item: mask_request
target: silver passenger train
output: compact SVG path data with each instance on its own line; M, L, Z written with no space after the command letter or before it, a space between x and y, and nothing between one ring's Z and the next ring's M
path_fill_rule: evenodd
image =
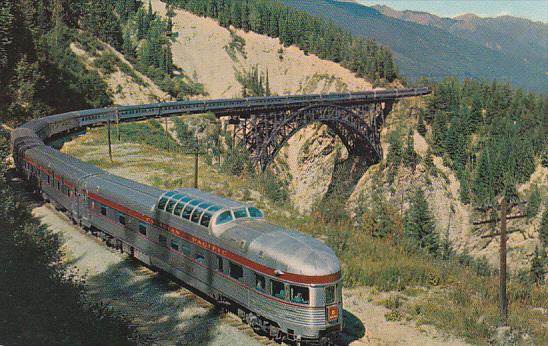
M224 305L230 306L257 331L261 331L278 340L327 344L342 330L342 288L340 263L333 251L323 243L311 237L270 224L264 220L263 213L255 207L194 189L180 189L165 191L116 176L60 152L43 143L48 139L77 129L104 123L115 119L125 121L177 113L226 112L244 112L268 105L286 107L295 104L302 106L312 102L344 102L349 100L395 98L424 95L429 89L401 89L354 93L178 102L87 110L55 115L31 121L14 130L11 137L12 151L17 167L47 200L66 213L73 221L86 229L98 232L112 245L149 266L160 268Z

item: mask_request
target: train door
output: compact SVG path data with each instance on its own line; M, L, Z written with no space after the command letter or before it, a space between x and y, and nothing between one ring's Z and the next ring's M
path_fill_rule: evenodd
M78 210L78 215L82 224L86 227L91 227L91 223L90 212L88 206L88 198L86 189L82 189L77 192L77 196L78 202L77 200Z

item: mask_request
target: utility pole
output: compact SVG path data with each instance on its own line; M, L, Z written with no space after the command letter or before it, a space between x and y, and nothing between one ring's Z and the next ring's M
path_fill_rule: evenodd
M120 122L119 111L117 107L116 109L116 113L117 129L117 139L119 143L121 139L120 134Z
M524 201L517 203L511 203L509 207L505 196L503 196L498 209L500 210L500 216L493 219L473 222L474 225L480 225L495 222L495 225L500 219L500 232L497 232L495 226L495 232L491 234L483 235L480 238L486 238L500 236L500 256L499 271L500 269L499 278L499 298L500 318L503 326L507 326L508 316L507 282L507 234L515 232L518 230L507 231L507 220L512 219L524 218L528 214L519 214L508 217L508 207L512 208L515 205L528 203ZM495 209L490 206L485 209L479 209L484 211L486 210Z
M199 158L199 154L198 147L196 147L195 156L194 182L194 188L198 189L198 182Z
M165 131L166 135L167 151L169 152L170 147L169 144L169 138L170 136L168 130L168 120L166 115L165 120Z
M108 124L107 123L108 134L108 140L109 154L110 160L112 163L112 156L111 139L111 117L109 113Z

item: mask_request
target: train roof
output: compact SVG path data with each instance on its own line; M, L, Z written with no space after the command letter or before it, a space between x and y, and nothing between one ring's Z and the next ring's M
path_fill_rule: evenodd
M332 249L322 242L310 236L293 231L268 223L262 219L244 219L235 221L221 233L220 238L223 242L240 249L251 260L282 271L291 273L312 276L329 275L340 271L340 262Z

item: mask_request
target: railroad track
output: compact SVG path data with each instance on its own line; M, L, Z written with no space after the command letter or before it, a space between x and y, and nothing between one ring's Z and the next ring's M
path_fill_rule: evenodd
M97 243L103 246L113 253L120 254L120 251L110 246L98 233L94 233L85 230L72 224L69 218L62 212L56 209L51 203L47 203L43 201L40 195L36 194L24 178L20 177L14 169L10 169L7 174L8 182L16 193L21 203L32 209L38 207L45 205L50 211L54 213L66 222ZM215 309L219 307L212 301L205 298L181 281L166 273L157 271L144 265L138 267L138 273L147 275L151 279L158 278L164 282L181 296L193 302L199 307L208 310ZM264 335L256 333L253 328L243 321L234 312L219 310L219 320L227 325L235 328L264 345L271 345L278 344L276 341ZM343 332L336 345L348 345L347 341L349 337ZM367 344L359 339L355 345Z

